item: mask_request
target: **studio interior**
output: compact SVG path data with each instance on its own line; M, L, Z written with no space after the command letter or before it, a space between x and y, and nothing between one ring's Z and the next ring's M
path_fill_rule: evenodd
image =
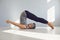
M59 32L60 28L60 0L0 0L0 40L60 40L60 30Z

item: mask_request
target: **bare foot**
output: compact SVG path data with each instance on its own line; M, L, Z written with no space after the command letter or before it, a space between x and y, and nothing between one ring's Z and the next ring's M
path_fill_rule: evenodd
M48 22L48 25L53 29L54 29L54 25L50 22Z

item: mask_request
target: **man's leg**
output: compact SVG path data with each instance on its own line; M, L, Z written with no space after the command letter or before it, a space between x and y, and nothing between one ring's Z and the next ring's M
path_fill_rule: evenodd
M18 23L8 20L6 20L6 22L14 25L22 29L25 29L26 27L27 26L19 23Z
M48 24L53 30L54 28L54 27L52 23L50 22L49 22L43 18L38 17L30 12L26 10L25 11L25 12L27 16L27 18L28 18L37 22L42 22L40 23Z

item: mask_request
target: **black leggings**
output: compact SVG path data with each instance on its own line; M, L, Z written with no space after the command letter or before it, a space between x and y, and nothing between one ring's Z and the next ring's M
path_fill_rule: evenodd
M42 18L38 17L30 12L26 10L24 12L26 13L27 17L28 18L37 22L40 22L46 24L48 23L48 21Z

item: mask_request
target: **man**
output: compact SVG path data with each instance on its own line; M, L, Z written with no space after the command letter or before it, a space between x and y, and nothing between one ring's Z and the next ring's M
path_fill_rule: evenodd
M48 20L46 20L42 18L38 17L30 12L26 10L25 11L24 10L20 16L20 23L13 22L9 20L6 20L7 23L10 23L17 26L18 27L22 29L35 29L36 25L35 23L26 24L26 22L27 18L28 18L37 22L43 23L49 25L53 30L54 28L54 27L52 23L47 21Z

